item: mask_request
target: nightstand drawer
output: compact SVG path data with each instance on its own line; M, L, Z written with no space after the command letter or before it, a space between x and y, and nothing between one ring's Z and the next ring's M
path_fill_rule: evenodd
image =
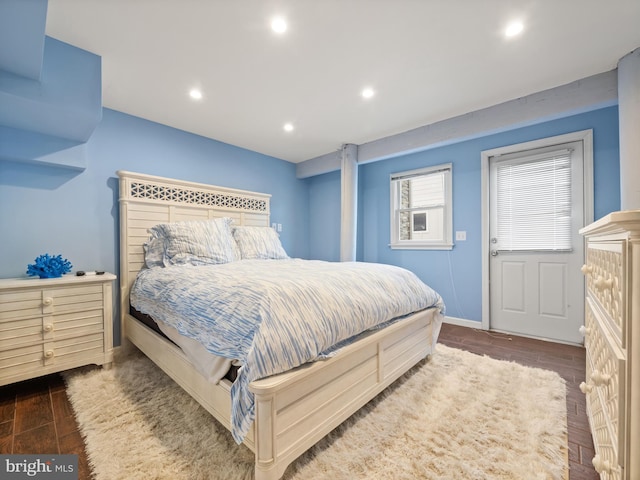
M67 287L55 289L43 289L42 293L43 309L43 314L57 314L82 311L90 309L101 309L103 305L103 300L102 285L77 286Z
M26 372L32 372L42 368L44 364L43 351L43 344L38 344L19 348L9 349L4 349L0 350L0 378L5 377L11 377Z
M47 288L24 291L18 291L0 292L0 324L7 321L29 318L44 315L52 315L71 312L83 311L89 309L103 309L103 292L101 284L84 286L74 286L52 289Z
M93 309L52 316L53 326L52 332L53 338L75 336L103 331L103 313L102 309Z
M41 316L31 318L9 321L0 322L0 351L7 349L14 348L19 345L28 345L42 343L43 339L43 324Z
M48 342L16 348L0 350L0 377L11 377L15 375L23 375L29 373L38 373L43 369L61 366L69 368L86 364L105 354L104 338L101 332L96 334L79 336L48 343Z
M37 288L37 290L0 292L0 325L4 322L26 318L31 318L42 315L42 292Z
M56 363L66 364L70 362L76 363L84 358L90 358L104 353L104 337L100 332L95 334L79 336L56 341L52 344L48 343L44 343L44 359L45 365Z

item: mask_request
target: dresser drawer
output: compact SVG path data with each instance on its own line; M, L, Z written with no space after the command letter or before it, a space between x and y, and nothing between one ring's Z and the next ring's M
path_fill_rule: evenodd
M586 394L587 405L596 453L600 461L606 461L611 465L624 465L624 455L625 421L624 414L625 386L624 382L626 365L624 356L619 346L609 333L601 327L601 314L595 307L593 299L589 298L586 303L586 326L585 345L587 354L586 369L587 380L581 386L582 391ZM614 476L605 477L600 478L618 478Z
M625 262L626 240L608 242L589 242L586 257L586 263L583 269L586 276L586 285L590 296L596 300L605 315L603 319L608 325L618 342L623 346L626 333L626 313L625 309L626 301L626 282Z
M640 387L639 381L640 356L640 209L615 212L610 213L580 230L587 242L586 262L582 269L585 274L587 293L585 328L585 337L587 380L581 387L587 395L587 411L597 453L593 463L602 480L640 480ZM603 386L596 386L590 377L596 372L595 378L611 373L609 383Z

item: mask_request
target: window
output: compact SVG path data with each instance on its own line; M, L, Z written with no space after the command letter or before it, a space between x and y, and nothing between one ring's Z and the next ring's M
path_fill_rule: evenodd
M452 249L452 183L451 178L452 164L445 164L417 170L395 173L391 175L391 249Z

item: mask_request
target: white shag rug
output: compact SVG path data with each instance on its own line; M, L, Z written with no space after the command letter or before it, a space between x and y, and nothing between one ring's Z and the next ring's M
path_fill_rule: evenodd
M289 480L389 479L468 480L518 479L535 480L564 479L567 472L567 459L565 383L557 373L476 355L439 344L435 355L428 361L423 361L292 464L283 478ZM161 479L174 480L253 479L253 453L243 445L236 445L230 434L166 375L141 354L135 352L119 360L111 370L81 369L65 374L68 394L85 440L89 461L96 480Z

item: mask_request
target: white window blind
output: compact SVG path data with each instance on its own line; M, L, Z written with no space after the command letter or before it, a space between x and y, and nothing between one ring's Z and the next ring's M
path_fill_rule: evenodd
M503 250L571 250L571 150L561 150L531 157L515 162L510 161L497 167L497 200L498 238L499 248Z

